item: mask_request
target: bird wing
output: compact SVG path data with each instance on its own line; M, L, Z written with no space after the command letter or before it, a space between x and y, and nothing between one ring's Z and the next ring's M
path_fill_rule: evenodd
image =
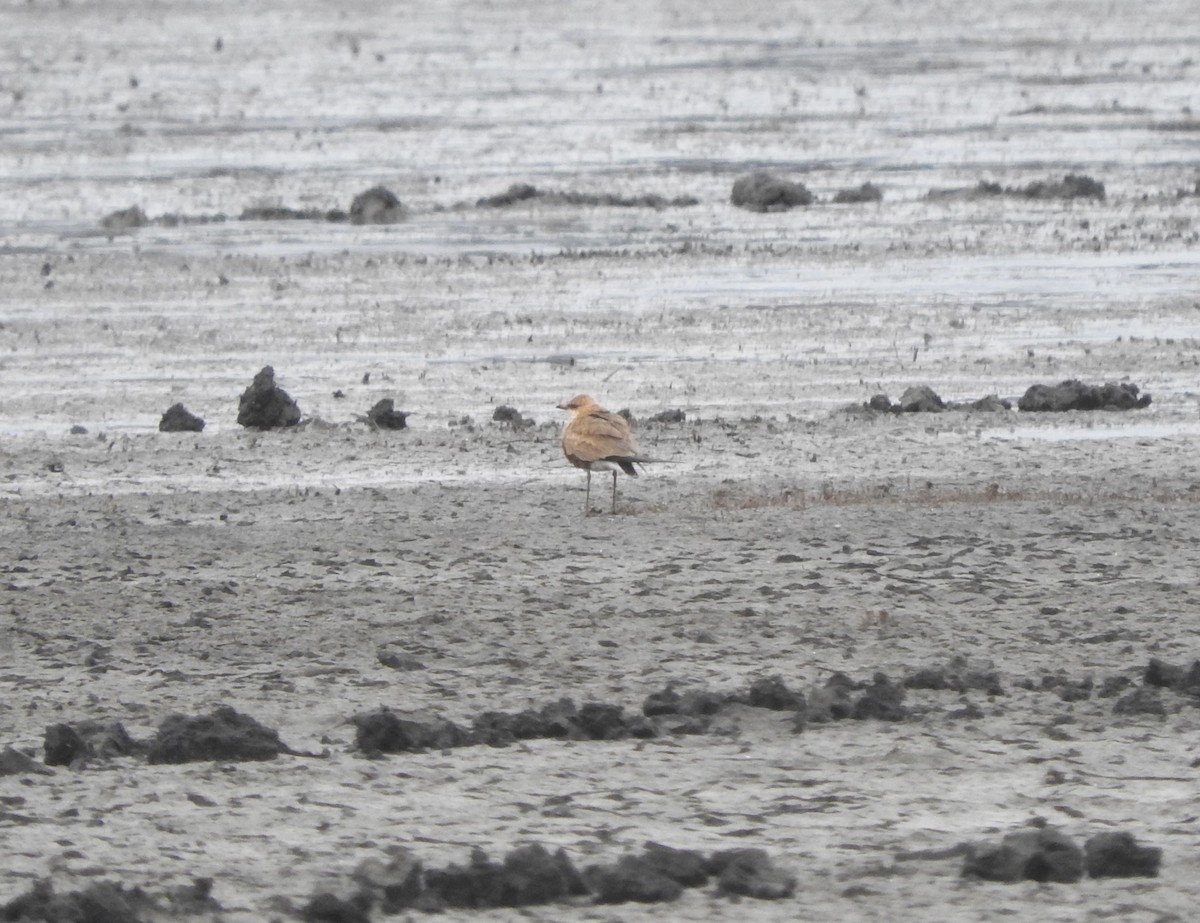
M636 456L637 452L626 420L618 414L598 410L575 417L564 431L564 448L569 455L573 455L584 461L595 461L612 458L630 458Z

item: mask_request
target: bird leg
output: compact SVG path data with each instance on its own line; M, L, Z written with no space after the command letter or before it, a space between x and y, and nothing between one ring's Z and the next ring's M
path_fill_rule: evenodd
M612 472L613 481L612 488L612 503L611 512L615 515L615 510L617 491L617 473L615 469Z
M587 477L585 499L585 514L590 514L590 489L591 473L590 469L584 469Z

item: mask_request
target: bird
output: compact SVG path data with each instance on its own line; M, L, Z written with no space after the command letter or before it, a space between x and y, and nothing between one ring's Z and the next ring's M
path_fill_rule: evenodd
M580 394L557 408L573 413L562 432L562 449L567 460L576 467L584 469L587 474L587 486L585 496L585 513L590 513L590 484L592 471L611 471L613 476L612 499L612 512L615 512L618 469L631 477L639 476L635 465L659 460L638 454L629 423L623 416L604 410L590 395Z

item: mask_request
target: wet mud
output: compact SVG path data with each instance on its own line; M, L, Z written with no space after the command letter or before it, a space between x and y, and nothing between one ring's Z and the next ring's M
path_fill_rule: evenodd
M1200 542L1200 345L1194 10L1177 0L1108 9L1081 29L1077 4L762 8L730 3L446 6L174 4L170 14L136 0L102 7L30 3L8 10L0 37L0 546L0 914L10 919L375 920L436 912L446 919L784 920L1189 919L1200 895L1193 864ZM562 402L582 392L623 413L653 468L621 482L614 513L584 515L582 477L561 456Z

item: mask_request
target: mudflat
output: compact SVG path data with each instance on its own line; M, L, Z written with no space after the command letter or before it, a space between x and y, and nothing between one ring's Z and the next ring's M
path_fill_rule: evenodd
M703 851L759 847L797 880L790 897L737 902L701 887L664 906L597 907L587 897L519 910L446 911L452 918L782 920L1189 918L1194 904L1196 697L1185 683L1159 684L1163 664L1191 667L1200 607L1200 417L1194 19L1187 3L1142 4L1081 26L1074 4L850 8L826 3L747 15L740 5L510 5L394 12L371 5L130 3L111 7L26 6L3 13L0 294L0 742L35 761L0 778L0 905L49 879L60 894L108 881L158 894L211 877L215 920L286 919L318 893L352 894L355 869L401 845L431 868L538 842L583 866L613 862L649 841ZM484 713L601 702L634 717L663 689L731 696L774 676L809 700L808 715L732 701L694 732L364 752L354 718L378 710L469 727ZM172 714L204 715L225 704L275 730L292 751L271 759L152 764L136 753L43 768L47 727L113 721L144 741ZM960 878L964 846L1036 824L1077 839L1119 830L1163 851L1158 877L1005 883ZM621 482L615 515L602 476L583 515L584 475L562 457L558 404L583 391L630 415L640 451L666 461ZM1136 384L1148 407L1044 414L1017 409L1029 386L1072 380ZM259 431L237 425L239 395L266 364L303 411L299 426ZM758 168L806 185L811 205L757 214L729 203L733 180ZM837 675L857 692L888 678L898 712L827 720L815 707ZM332 214L377 184L404 203L401 221L360 225ZM935 413L880 410L915 385L954 405ZM178 402L207 421L202 433L158 432L161 413ZM410 413L405 429L378 430L366 415L381 398ZM869 181L882 200L834 203ZM104 217L136 206L142 217L101 226Z

